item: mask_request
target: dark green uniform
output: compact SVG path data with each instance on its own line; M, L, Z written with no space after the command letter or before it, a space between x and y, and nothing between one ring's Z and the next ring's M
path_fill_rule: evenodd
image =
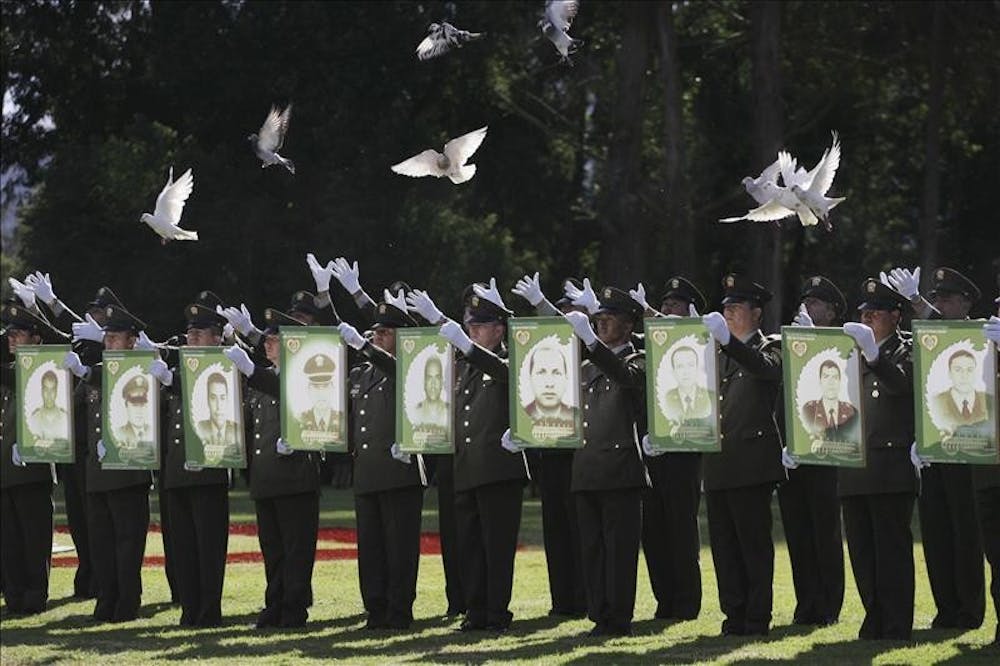
M973 473L976 492L977 513L984 552L990 567L991 575L990 591L996 616L1000 617L1000 464L990 466L977 466ZM995 629L994 644L1000 644L1000 623Z

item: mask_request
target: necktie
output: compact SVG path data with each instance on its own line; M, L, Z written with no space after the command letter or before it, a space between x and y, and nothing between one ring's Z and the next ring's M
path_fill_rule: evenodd
M692 409L692 400L690 396L686 396L685 399L685 414L690 414L690 413Z
M325 420L321 419L319 422L319 429L322 431L326 430L325 429Z
M830 408L829 412L828 423L831 426L835 427L837 424L834 410Z
M969 407L968 400L963 400L962 405L962 414L963 418L967 418L971 417L971 411Z

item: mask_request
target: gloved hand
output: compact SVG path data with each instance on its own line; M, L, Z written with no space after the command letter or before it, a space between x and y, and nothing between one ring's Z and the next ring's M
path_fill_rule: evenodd
M888 276L888 280L889 286L909 300L914 300L919 294L920 267L918 267L912 272L904 268L892 268Z
M415 312L432 324L437 324L446 318L436 306L428 294L424 291L416 289L406 295L407 309Z
M787 469L794 469L798 468L800 464L796 458L789 452L787 446L782 448L781 458L782 465Z
M865 358L869 363L873 363L878 359L879 353L879 348L875 339L873 330L865 324L854 322L848 322L843 325L843 332L853 338Z
M352 265L348 263L346 259L342 257L338 257L332 264L328 264L328 268L332 269L332 274L349 294L354 295L361 291L360 282L360 274L357 260Z
M35 294L31 287L27 284L23 283L12 277L8 277L8 282L12 289L16 297L20 299L25 307L29 309L35 309L36 305Z
M81 379L87 376L88 368L82 363L81 359L77 353L72 351L67 351L62 362L62 367L70 371L76 377Z
M697 309L693 303L689 303L689 316L692 317L697 317L702 316L698 313Z
M136 350L147 351L154 351L158 349L157 345L148 337L144 331L140 331L133 348Z
M11 456L12 462L15 466L20 467L25 467L26 463L22 460L19 451L17 442L13 442L11 449Z
M231 324L227 322L223 327L222 334L222 340L231 343L235 340L235 329Z
M390 453L393 459L406 464L410 464L412 462L412 458L411 454L402 452L398 443L393 443L390 449Z
M656 457L666 453L666 451L655 448L650 441L649 434L647 433L642 437L641 444L643 453L649 457Z
M252 321L251 315L245 304L241 303L239 310L232 306L224 308L220 306L216 306L216 312L227 320L232 327L243 336L247 336L254 332L260 332Z
M514 438L513 440L510 428L507 428L502 435L500 440L501 446L503 449L511 453L520 453L524 450Z
M793 319L792 325L798 327L815 327L815 325L809 314L805 305L801 304L798 312Z
M909 450L911 462L917 471L931 466L931 463L919 455L916 442L914 440Z
M276 452L280 455L285 456L292 455L294 451L283 439L279 437L276 441Z
M351 347L357 350L359 350L363 348L366 342L364 337L351 325L345 322L341 322L337 327L342 340Z
M99 343L103 343L104 337L104 332L102 328L93 318L88 312L85 316L85 322L72 323L72 338L74 342L81 340L87 340Z
M589 278L583 278L583 289L577 288L573 283L567 280L564 284L564 292L566 297L571 299L573 305L577 306L584 307L590 315L595 314L599 308L599 302L590 282Z
M253 362L249 357L246 351L238 346L234 345L223 350L224 355L229 359L242 374L248 377L252 376L255 370L255 366Z
M165 361L159 358L153 360L147 368L147 372L155 378L164 386L168 387L172 385L173 376L168 367Z
M57 299L53 289L49 274L36 271L35 273L26 277L25 284L32 289L36 297L48 306L51 306Z
M992 316L983 327L984 337L998 345L1000 345L1000 317L996 316Z
M533 306L538 306L544 299L539 280L539 273L537 272L532 276L526 275L518 280L511 292L525 299Z
M566 320L571 324L575 333L588 348L597 343L597 336L591 324L588 316L580 312L572 311L563 315Z
M203 470L203 466L191 462L185 461L183 465L184 470L192 472L199 472Z
M439 335L447 340L464 354L468 355L474 346L473 342L458 323L450 319L441 326L439 331Z
M98 462L102 462L106 455L107 451L105 444L103 443L103 439L99 439L96 446L97 454L97 458Z
M306 256L307 265L315 282L317 294L325 291L329 291L329 285L334 272L332 261L325 266L320 265L314 254L310 252Z
M495 277L491 277L488 288L484 288L478 284L473 284L473 290L475 294L481 298L489 301L501 308L507 311L507 308L498 290Z
M731 333L724 317L720 312L711 312L702 316L702 320L711 335L723 346L729 344L731 337Z
M384 302L397 308L405 312L407 311L407 305L403 290L400 288L395 296L387 289L383 291L383 298Z
M651 309L646 298L646 291L643 283L639 282L635 289L629 290L629 296L638 304L642 307L644 312Z

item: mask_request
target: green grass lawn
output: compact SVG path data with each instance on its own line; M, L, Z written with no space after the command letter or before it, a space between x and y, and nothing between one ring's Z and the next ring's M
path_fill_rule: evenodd
M816 629L790 626L794 600L789 564L777 514L775 523L776 559L773 631L766 639L719 637L721 619L707 538L703 533L702 566L704 601L699 619L674 624L651 619L655 607L644 565L640 560L634 637L607 640L589 639L584 635L591 625L587 620L562 621L548 618L549 602L545 561L541 545L541 513L537 498L525 501L521 540L524 547L517 557L512 605L515 621L509 634L499 637L484 634L468 635L456 632L457 621L441 617L446 607L443 572L439 555L421 557L414 625L410 633L366 632L358 586L356 560L317 562L313 580L315 600L307 627L300 630L255 630L252 625L264 595L263 564L230 564L227 569L223 605L225 627L209 630L179 629L179 608L171 605L162 567L148 567L143 571L144 603L140 620L116 625L90 623L93 602L71 600L73 568L53 568L48 612L31 618L0 618L0 664L71 662L106 663L157 663L198 660L232 664L339 660L352 663L474 663L487 662L558 663L690 663L745 664L774 661L839 664L1000 663L1000 651L988 646L997 620L990 604L983 629L964 632L927 629L934 613L920 546L916 544L917 602L913 643L856 641L863 612L848 568L846 600L839 625ZM325 491L320 524L326 526L354 526L350 491ZM244 491L233 491L232 521L253 522L253 508ZM424 531L436 531L436 492L429 491L425 505ZM255 538L231 537L230 552L257 550ZM148 554L161 552L158 535L151 535ZM57 534L56 543L70 543L68 535ZM57 522L64 520L57 495Z

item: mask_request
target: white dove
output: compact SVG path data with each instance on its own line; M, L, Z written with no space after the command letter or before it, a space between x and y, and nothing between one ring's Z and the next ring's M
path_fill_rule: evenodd
M292 160L283 157L277 153L283 145L290 121L291 103L280 113L277 108L273 105L258 134L252 134L248 136L248 141L252 144L255 155L262 160L262 169L278 163L284 166L290 173L295 174L295 166Z
M184 206L193 189L193 176L190 168L179 177L177 181L173 181L173 169L170 167L167 183L157 197L154 213L143 213L140 218L140 222L146 223L161 237L163 245L172 240L198 240L198 232L182 229L178 226Z
M762 222L771 221L775 222L797 214L803 226L813 226L818 224L818 219L811 209L796 196L790 189L776 185L772 180L762 184L759 188L759 193L763 198L764 203L742 216L736 217L720 218L720 222L729 223L744 220Z
M768 200L762 189L764 184L769 182L776 183L780 170L780 160L776 159L774 163L767 167L756 179L748 176L741 181L746 190L759 204L765 204Z
M579 6L578 0L547 0L544 12L544 18L540 20L538 24L544 34L553 44L562 57L562 61L572 64L569 54L575 51L583 42L570 37L568 30L577 13Z
M428 60L447 53L453 47L460 48L464 43L480 39L484 36L484 33L476 33L456 28L446 21L439 23L433 23L429 26L427 35L416 48L417 57L421 60Z
M839 168L841 151L838 134L834 131L832 135L833 139L831 147L825 151L816 166L809 173L800 168L796 169L796 161L785 150L779 153L782 177L785 185L823 221L828 231L832 228L827 220L830 210L846 199L844 197L832 198L824 196L832 185L836 172Z
M471 179L476 173L476 165L466 165L465 163L477 150L486 136L488 126L476 130L449 141L445 144L443 155L432 149L428 149L391 167L393 172L412 177L434 176L439 178L446 176L455 184L463 183Z

